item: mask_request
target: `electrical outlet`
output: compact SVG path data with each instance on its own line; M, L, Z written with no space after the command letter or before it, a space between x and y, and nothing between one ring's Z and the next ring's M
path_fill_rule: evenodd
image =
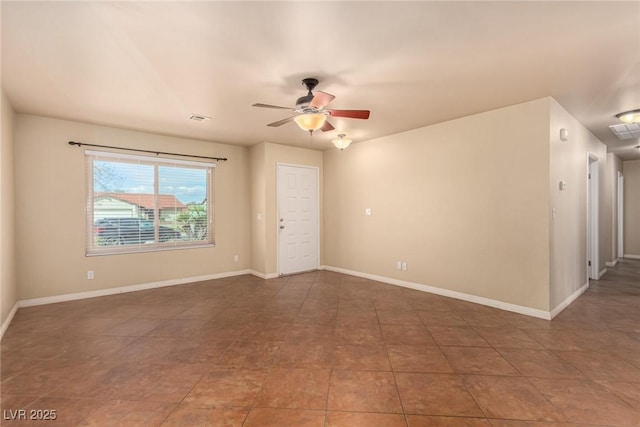
M94 272L93 270L89 270L88 272L87 270L87 279L89 280L93 280L94 278Z
M407 271L407 262L402 262L402 269L403 271Z
M372 214L372 209L370 208L366 208L365 211L365 215L367 216L371 216Z
M401 261L397 261L396 264L396 268L399 270L403 269L402 268L402 263Z
M235 254L233 260L234 258L234 262L238 262L239 260L239 255Z

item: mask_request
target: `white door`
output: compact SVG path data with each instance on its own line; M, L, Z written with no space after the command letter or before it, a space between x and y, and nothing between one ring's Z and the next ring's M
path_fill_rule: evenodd
M278 270L280 275L317 269L319 265L319 239L318 202L318 168L278 164L277 186L278 190Z

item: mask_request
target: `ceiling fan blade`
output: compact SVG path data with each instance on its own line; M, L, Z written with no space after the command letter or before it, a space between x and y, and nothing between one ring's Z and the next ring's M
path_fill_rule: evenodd
M335 129L333 125L328 121L325 121L324 125L319 129L323 131L324 132L331 131Z
M275 109L283 109L293 111L295 111L296 110L289 107L285 107L270 105L268 104L256 103L251 105L254 107L268 108Z
M295 116L293 116L288 118L268 124L267 126L273 127L277 127L293 121L293 120Z
M370 114L370 110L324 110L328 112L331 117L339 117L359 119L368 119Z
M320 91L316 91L315 95L309 105L310 108L320 109L324 107L330 103L336 96Z

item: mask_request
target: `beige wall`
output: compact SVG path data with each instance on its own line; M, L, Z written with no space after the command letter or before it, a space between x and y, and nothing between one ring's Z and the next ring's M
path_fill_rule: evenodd
M320 213L323 209L322 192L323 154L319 151L293 147L270 143L263 143L251 148L252 172L252 220L252 251L253 257L252 268L261 275L272 276L278 274L277 253L277 163L283 163L307 166L313 166L319 168L319 175L320 189L319 193ZM322 236L323 228L321 215L320 224L320 240L321 244L320 257L322 261Z
M266 244L266 229L265 222L266 200L266 191L265 187L266 183L265 170L266 142L254 145L250 150L251 194L251 270L262 275L267 275L266 258L267 247Z
M611 226L604 211L604 207L610 197L610 189L605 186L606 176L606 146L596 138L561 106L555 100L548 98L550 102L550 180L549 185L551 209L555 209L555 219L552 210L549 214L550 220L550 308L554 309L588 281L587 274L587 152L598 157L599 185L599 244L600 248L599 271L604 269L610 246L606 246L606 242L610 241ZM561 128L568 129L569 141L560 142L559 133ZM560 190L559 185L560 181L565 181L567 185L565 190Z
M0 92L1 100L0 109L1 117L0 126L1 130L0 141L0 230L1 239L0 250L0 272L1 324L5 327L5 322L18 299L18 294L15 258L15 200L14 177L14 122L15 116L11 105L3 92Z
M19 299L27 299L216 274L248 269L250 265L250 205L249 150L243 147L164 136L27 115L16 115L15 146L16 210L17 268L19 283ZM210 156L229 157L228 162L219 162L215 172L215 247L170 251L85 257L85 170L83 149L68 146L70 140L99 144ZM95 280L87 280L87 270L95 270ZM239 255L239 262L233 262L234 253Z
M605 196L603 202L603 219L605 226L605 234L602 241L603 248L605 252L605 261L609 263L617 261L622 254L618 255L618 211L617 207L618 201L617 190L618 172L622 172L622 161L619 157L612 153L607 153L605 181Z
M324 152L324 265L427 285L545 311L549 308L549 99L542 99L352 145L346 151L330 150ZM395 266L398 260L408 262L408 271L398 271ZM373 209L373 216L364 216L365 208Z
M636 257L640 257L640 160L623 161L624 189L624 256L630 255Z

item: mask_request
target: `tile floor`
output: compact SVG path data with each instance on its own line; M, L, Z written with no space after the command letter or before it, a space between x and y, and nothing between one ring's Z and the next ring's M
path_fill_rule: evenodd
M551 322L331 272L317 272L266 281L247 276L70 302L20 309L1 342L1 387L2 425L130 426L368 426L492 426L496 427L587 426L640 426L640 261L625 260ZM56 422L9 420L24 408L27 416L45 416L47 410L56 410Z

